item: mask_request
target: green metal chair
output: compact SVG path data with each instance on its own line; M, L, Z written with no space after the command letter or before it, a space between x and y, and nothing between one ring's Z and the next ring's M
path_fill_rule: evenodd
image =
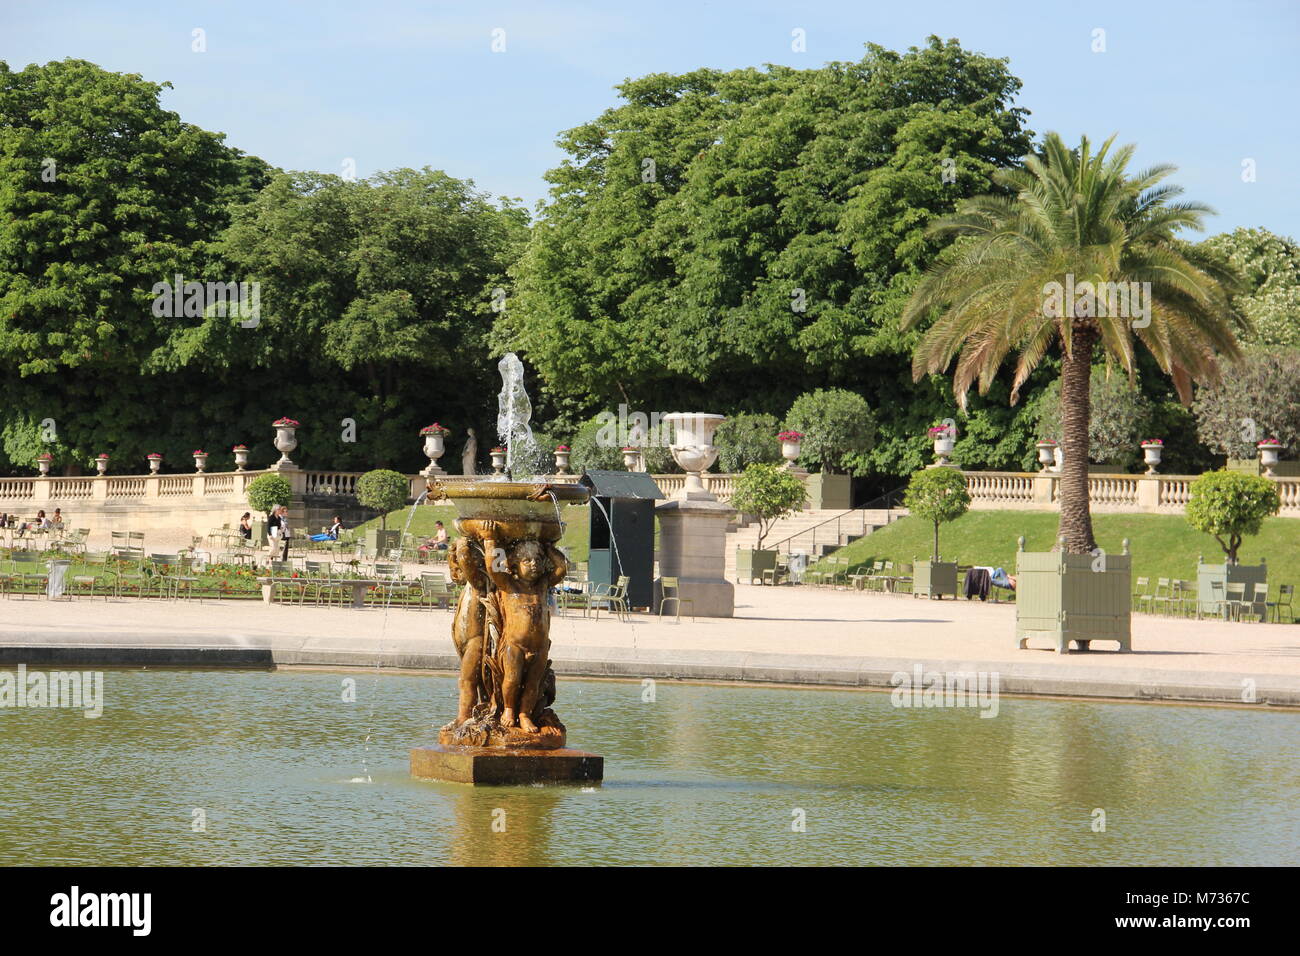
M1295 624L1295 618L1292 603L1295 585L1279 585L1278 600L1271 602L1265 602L1266 611L1270 613L1275 623L1281 623L1281 615L1284 610L1288 618L1287 623Z
M629 583L629 577L622 574L614 585L597 584L591 595L589 603L594 612L594 618L598 621L600 609L604 609L611 613L616 614L619 620L627 621L630 614L626 599L626 589Z
M789 558L788 554L777 553L775 568L763 569L761 579L763 584L775 586L789 580Z
M12 551L11 562L14 569L13 581L15 592L25 599L29 592L38 595L44 591L48 585L48 574L35 570L43 565L40 552L25 550Z
M1251 606L1245 596L1246 583L1242 582L1228 582L1226 589L1226 607L1228 615L1233 621L1240 621L1243 611Z
M659 617L662 619L666 607L669 602L675 603L675 620L680 623L681 610L683 602L690 606L691 621L695 622L694 599L681 599L679 581L678 577L660 577L662 593L659 610Z
M450 609L453 597L453 592L443 572L421 572L419 584L420 599L422 603L427 602L431 610L435 607Z

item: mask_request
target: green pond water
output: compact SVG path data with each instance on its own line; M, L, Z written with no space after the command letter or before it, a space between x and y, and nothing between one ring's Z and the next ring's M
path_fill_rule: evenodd
M474 788L409 780L408 748L427 741L454 710L454 682L448 677L302 671L106 670L104 716L90 720L73 710L0 708L0 860L13 864L1298 864L1300 858L1300 714L1233 709L1002 699L996 719L979 718L977 709L894 709L887 694L658 683L651 703L638 682L561 681L557 710L569 726L570 744L605 756L606 780L600 787ZM342 701L345 679L356 681L356 703ZM1096 807L1106 810L1106 832L1092 829ZM201 809L206 829L194 832L195 809Z

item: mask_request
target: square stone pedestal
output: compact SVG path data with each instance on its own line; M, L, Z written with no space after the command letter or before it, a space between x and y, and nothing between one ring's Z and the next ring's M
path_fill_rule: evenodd
M725 577L726 535L734 509L706 493L687 491L655 508L660 530L658 557L661 577L678 577L683 613L703 617L734 617L734 585Z
M539 783L596 783L603 779L603 756L567 748L548 750L513 750L498 748L433 745L412 748L410 752L410 773L413 778L472 784L521 785Z

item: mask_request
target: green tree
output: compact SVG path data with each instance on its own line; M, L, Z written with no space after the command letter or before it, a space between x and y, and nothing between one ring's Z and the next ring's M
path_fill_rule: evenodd
M1011 403L1036 366L1054 346L1060 349L1064 465L1061 478L1060 532L1069 553L1088 553L1095 547L1089 506L1087 454L1090 432L1090 371L1097 348L1126 373L1134 372L1135 337L1150 351L1163 371L1172 376L1184 402L1191 402L1191 380L1214 381L1218 376L1217 354L1240 359L1228 291L1238 278L1206 251L1176 239L1179 229L1200 227L1207 206L1173 201L1182 190L1160 182L1174 170L1165 164L1130 176L1125 172L1135 147L1123 146L1110 156L1111 138L1095 153L1086 136L1073 151L1054 133L1047 135L1042 153L1027 156L1024 169L998 171L993 178L1016 196L987 195L960 203L957 213L933 224L933 233L960 237L943 251L915 291L903 319L909 329L938 312L917 348L912 371L917 378L944 371L957 359L952 388L962 403L973 384L986 391L1009 356L1016 354ZM1061 292L1074 283L1149 283L1144 315L1076 287L1074 301L1064 303Z
M172 396L193 390L197 383L141 375L152 355L183 319L153 314L154 287L180 273L188 280L216 279L208 244L229 220L230 205L250 199L270 175L266 163L223 145L223 136L190 125L158 103L165 84L150 83L133 74L112 73L85 61L71 59L14 70L0 61L0 361L7 373L0 381L0 426L54 417L69 468L76 469L98 451L109 450L115 459L136 460L155 449L178 461L199 443L214 444L206 430L192 429L160 448L159 429L187 426L191 408L178 415ZM203 390L212 421L229 421L218 389ZM10 456L10 467L27 465Z
M740 513L754 517L759 523L759 533L756 546L760 550L765 537L775 521L801 508L806 500L806 490L801 480L790 472L773 465L763 464L752 464L735 479L735 485L730 504Z
M841 389L819 389L798 396L786 416L786 427L803 433L800 461L816 465L828 472L842 472L855 475L864 473L867 469L865 457L875 439L877 423L868 404L861 396Z
M1090 408L1088 457L1091 462L1133 465L1136 461L1140 441L1146 437L1164 437L1148 433L1154 416L1151 403L1139 388L1122 375L1111 374L1103 367L1095 366L1092 371L1089 393ZM1060 442L1062 438L1061 386L1059 379L1049 384L1042 392L1038 401L1039 437Z
M619 85L622 103L560 137L566 160L546 175L553 188L524 255L513 269L517 293L497 322L495 343L523 353L540 371L549 402L577 401L585 413L616 402L651 408L703 407L781 414L810 378L858 392L898 413L881 417L906 446L916 438L905 418L922 394L939 405L941 389L909 382L906 366L911 343L896 324L909 287L937 247L924 226L960 198L989 190L993 169L1014 163L1031 145L1019 110L1008 105L1020 86L1005 64L932 37L923 47L900 54L871 44L861 60L802 70L781 67L648 75Z
M268 513L277 506L291 504L292 490L288 479L277 473L267 473L258 476L249 483L246 494L248 504L253 511Z
M773 415L742 413L728 417L716 430L714 442L719 449L718 463L721 471L727 473L739 473L752 464L776 464L781 462L780 445L776 438L781 429L777 418Z
M1255 345L1300 347L1300 245L1289 237L1278 236L1264 228L1242 228L1208 238L1201 245L1220 257L1243 276L1243 289L1233 297L1233 305L1251 322L1252 330L1245 340Z
M1280 497L1275 483L1266 478L1221 470L1204 474L1191 483L1185 518L1193 528L1213 536L1225 553L1227 562L1234 565L1238 564L1238 552L1244 536L1259 534L1264 518L1277 514L1280 508Z
M1300 350L1280 348L1255 348L1247 351L1245 360L1234 374L1211 386L1198 389L1194 406L1199 438L1214 452L1233 458L1257 458L1256 441L1275 437L1294 450L1300 442Z
M912 515L933 523L934 533L933 561L940 561L939 540L940 524L955 520L967 512L971 501L963 474L955 469L946 467L934 467L919 471L911 477L906 491L904 505Z
M386 517L388 513L401 507L407 500L410 490L407 478L402 474L386 469L375 469L365 473L357 480L356 489L357 499L363 506L378 510L381 517L381 528L386 529Z

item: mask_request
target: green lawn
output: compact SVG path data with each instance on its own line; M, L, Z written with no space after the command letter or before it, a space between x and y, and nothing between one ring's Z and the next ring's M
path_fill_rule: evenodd
M566 525L566 531L561 543L573 561L586 561L588 557L589 513L587 505L564 505L562 509L562 518ZM435 534L435 521L442 520L449 534L453 538L457 536L454 523L456 511L454 506L447 504L437 505L419 505L410 519L409 532L421 540ZM412 508L406 506L387 515L387 528L392 529L404 529ZM357 537L362 537L369 528L380 528L380 519L376 518L356 527Z
M1223 554L1213 537L1193 530L1181 516L1122 514L1092 515L1097 544L1108 553L1122 553L1122 539L1130 538L1135 576L1195 579L1197 556L1203 554L1207 563L1222 562ZM940 526L940 551L945 560L1004 568L1014 574L1017 536L1025 535L1027 550L1051 550L1059 526L1056 512L971 511L956 521ZM835 555L849 558L853 564L883 560L906 562L930 557L934 526L917 518L906 517L839 550ZM1257 564L1263 557L1270 567L1270 584L1300 584L1300 518L1268 518L1260 535L1245 540L1240 553L1241 564Z

